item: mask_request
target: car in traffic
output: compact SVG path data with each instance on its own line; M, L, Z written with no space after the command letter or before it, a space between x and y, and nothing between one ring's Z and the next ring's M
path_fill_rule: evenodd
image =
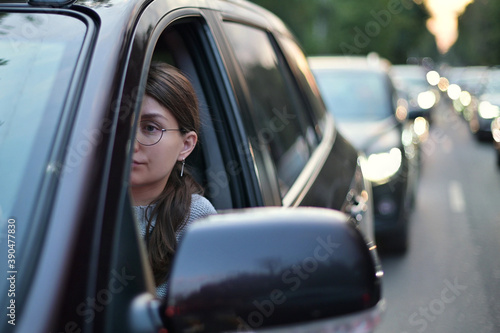
M419 139L406 123L408 108L398 104L399 97L389 76L390 62L373 54L366 56L325 56L309 57L309 63L315 76L328 109L338 122L338 129L367 157L363 167L364 174L372 183L375 212L375 232L378 245L397 252L405 252L408 245L408 233L409 217L414 203L419 167Z
M483 85L483 88L478 96L477 107L472 109L469 121L469 126L471 131L479 140L490 141L492 136L491 127L492 120L500 116L500 69L488 69L485 81Z
M155 332L217 332L259 330L278 332L373 332L384 309L381 285L383 275L373 237L372 186L363 173L363 157L335 127L334 118L327 111L299 43L275 15L247 1L193 0L31 0L27 2L3 1L0 5L0 179L0 243L4 255L0 305L4 312L0 332ZM152 61L164 61L181 69L192 82L199 100L202 125L197 149L185 163L206 191L206 196L220 213L193 224L182 239L170 276L167 298L157 299L152 273L132 208L129 181L135 135L148 72Z
M486 66L467 66L463 67L453 67L448 69L449 84L456 89L450 89L455 91L452 95L453 98L449 97L450 93L448 90L447 94L448 99L450 99L454 109L459 114L469 123L474 114L477 113L479 102L479 97L482 93L488 76L489 68Z
M432 120L432 115L434 108L437 104L440 96L438 91L428 83L426 76L427 72L423 66L419 65L399 64L401 65L391 65L389 72L396 90L403 94L407 101L408 107L407 105L408 118L415 119L418 117L422 117L430 123Z

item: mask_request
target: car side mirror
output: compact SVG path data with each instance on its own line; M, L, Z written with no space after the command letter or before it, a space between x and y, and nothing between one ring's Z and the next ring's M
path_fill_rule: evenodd
M357 332L370 332L379 321L384 302L381 297L381 283L382 273L375 247L369 248L364 237L354 224L342 213L328 209L314 208L285 209L281 208L254 208L233 213L214 215L193 224L185 234L175 258L170 278L168 295L162 311L163 320L168 332L212 332L243 331L284 327L291 328L304 327L308 333L336 325L353 328Z

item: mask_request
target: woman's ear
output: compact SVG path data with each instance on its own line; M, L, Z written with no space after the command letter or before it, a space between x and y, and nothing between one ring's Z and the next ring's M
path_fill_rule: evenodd
M195 147L198 139L196 132L192 131L189 132L183 135L183 143L184 145L182 150L179 155L178 160L179 161L181 161L187 158L191 153Z

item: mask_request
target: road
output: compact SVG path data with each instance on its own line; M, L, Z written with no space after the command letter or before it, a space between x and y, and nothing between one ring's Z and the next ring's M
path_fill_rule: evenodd
M387 304L387 309L376 333L491 333L500 333L500 169L496 167L494 150L490 143L479 142L470 134L464 121L454 114L450 107L443 104L436 111L429 138L424 147L422 171L415 210L411 218L409 251L403 256L381 254L384 272L383 291Z

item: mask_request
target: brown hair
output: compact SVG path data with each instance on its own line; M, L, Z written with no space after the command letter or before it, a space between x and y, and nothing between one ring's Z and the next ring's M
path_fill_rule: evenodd
M165 187L161 193L150 205L151 212L146 230L146 239L149 259L152 267L156 284L159 285L167 279L173 257L177 247L176 233L185 226L190 213L191 195L195 193L203 194L203 190L186 168L181 178L182 162L176 162ZM146 87L146 94L153 98L161 105L169 110L176 119L183 134L192 131L198 133L200 125L198 104L195 92L189 80L176 68L164 63L153 63L150 69ZM156 224L150 234L152 219L156 219Z

